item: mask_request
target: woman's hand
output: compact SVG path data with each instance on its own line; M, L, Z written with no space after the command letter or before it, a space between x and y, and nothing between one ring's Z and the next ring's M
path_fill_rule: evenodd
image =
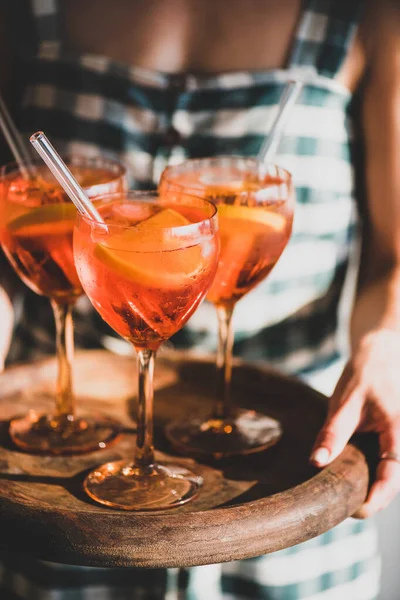
M5 361L9 350L12 334L14 319L14 312L12 304L8 295L2 287L0 287L0 373L4 370Z
M357 516L366 517L387 506L400 489L400 235L400 203L400 11L398 3L388 0L367 3L364 18L355 42L359 55L368 67L360 94L360 105L356 112L364 143L365 203L362 212L362 249L358 283L351 321L352 358L346 367L330 400L328 416L315 444L311 459L319 468L328 464L340 454L355 431L375 431L379 437L381 459L377 469L377 477L362 508L358 511Z
M378 466L376 477L365 503L355 516L365 518L386 507L400 490L400 332L388 329L378 329L366 335L361 341L355 354L346 367L330 400L328 415L324 425L318 436L310 460L317 466L322 467L328 464L340 454L355 431L372 431L377 433L379 437L381 459Z

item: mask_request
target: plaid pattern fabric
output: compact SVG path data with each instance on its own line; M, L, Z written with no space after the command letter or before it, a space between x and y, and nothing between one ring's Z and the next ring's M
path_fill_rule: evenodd
M263 359L290 373L303 374L333 363L342 352L337 338L339 301L342 295L354 230L353 177L350 159L351 145L348 118L349 93L332 79L343 61L356 24L357 2L345 7L340 3L310 0L305 5L286 70L255 73L236 73L210 77L171 76L126 66L97 55L74 56L63 48L58 30L57 7L55 0L35 0L34 5L37 24L37 52L32 56L24 55L22 65L27 85L20 121L21 128L27 133L44 128L62 150L93 155L100 153L121 159L128 167L132 187L154 187L165 164L188 158L225 154L255 155L268 132L286 81L299 75L308 82L288 124L276 160L293 173L297 194L297 202L293 234L286 251L271 275L237 305L234 318L236 337L235 353L247 359ZM29 293L11 358L27 359L31 351L53 351L53 321L46 302ZM214 309L205 303L171 343L209 351L215 349L217 324ZM90 347L113 335L98 317L85 312L84 317L76 316L77 344Z
M266 360L287 372L305 377L337 364L345 354L338 335L345 314L341 311L355 234L355 205L349 92L334 80L346 55L358 21L359 3L330 0L305 0L286 69L254 73L234 73L208 77L165 75L123 65L97 55L73 55L62 47L57 0L31 0L37 38L21 50L21 69L27 84L18 124L27 134L43 128L62 150L90 155L102 154L125 162L134 188L154 188L165 165L190 158L220 154L256 155L273 120L286 81L299 76L307 83L291 117L275 161L292 172L296 186L297 202L293 235L285 253L268 279L241 301L236 308L236 353L250 360ZM212 565L179 572L179 585L188 600L372 600L377 596L379 573L374 524L349 520L323 536L275 554L224 565ZM168 590L174 573L91 569L7 559L0 574L4 595L32 600L108 600L173 598ZM27 292L11 358L24 358L53 350L53 324L47 300ZM205 303L171 343L206 350L215 348L216 326L214 311ZM82 300L77 317L77 341L80 346L113 345L110 331Z

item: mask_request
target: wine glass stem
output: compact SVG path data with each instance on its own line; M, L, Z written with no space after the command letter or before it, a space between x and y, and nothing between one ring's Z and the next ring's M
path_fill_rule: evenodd
M215 418L225 419L230 416L231 412L230 387L232 370L233 334L232 320L233 307L221 306L217 306L218 326L217 372L217 400L215 408Z
M137 426L137 435L134 464L139 468L146 468L154 463L153 424L153 395L154 397L153 384L155 354L154 350L145 349L138 351L138 403Z
M56 328L56 347L58 366L58 372L56 390L56 413L58 417L66 417L73 418L75 411L75 405L72 383L72 367L74 352L74 345L72 311L72 305L53 301L51 302L54 313Z

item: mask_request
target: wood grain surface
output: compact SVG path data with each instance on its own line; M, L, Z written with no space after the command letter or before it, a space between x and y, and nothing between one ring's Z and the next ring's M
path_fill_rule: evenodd
M298 381L258 367L237 363L234 370L233 383L234 400L243 406L255 408L282 420L284 436L276 446L264 452L246 457L206 463L179 456L180 463L188 464L204 476L204 486L196 499L182 507L152 513L119 511L95 505L82 491L82 481L90 469L109 460L132 457L135 435L136 371L134 357L115 356L104 351L88 351L77 354L74 371L79 413L100 412L118 417L124 424L124 435L109 449L74 457L28 455L13 447L7 434L9 418L30 409L48 410L52 406L56 364L51 360L10 368L0 378L0 546L10 551L24 552L46 560L82 565L127 567L131 566L154 567L190 566L241 559L275 551L302 542L331 528L355 512L366 496L369 478L368 464L362 451L351 443L332 465L320 471L309 466L308 457L316 434L323 421L326 403L323 397ZM189 358L182 354L160 357L156 369L156 394L155 407L157 458L168 460L172 454L163 436L163 425L171 419L190 413L206 414L211 404L214 386L214 371L212 359Z

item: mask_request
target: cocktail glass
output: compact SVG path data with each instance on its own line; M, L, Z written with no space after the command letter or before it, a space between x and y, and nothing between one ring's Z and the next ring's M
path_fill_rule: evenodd
M33 179L26 178L27 171L13 163L2 167L0 181L0 239L1 245L13 268L28 287L38 294L49 298L53 309L56 326L56 343L58 367L55 410L53 414L39 414L34 411L10 421L10 435L15 444L26 451L55 454L69 454L86 452L102 448L115 439L119 432L119 426L113 419L97 416L77 417L75 409L72 375L72 366L74 349L72 311L77 299L84 293L74 265L72 241L76 212L75 208L46 167L40 159L29 164L30 172L36 173ZM125 169L116 162L98 157L92 159L72 155L65 160L89 196L93 198L100 194L122 191L126 188Z
M153 192L131 192L124 196L104 198L104 203L96 206L105 222L99 223L79 215L74 236L74 251L77 270L85 292L100 315L116 332L133 344L138 356L138 400L136 449L132 462L119 461L102 465L89 474L83 485L90 497L103 504L128 510L150 510L171 507L185 503L196 494L202 482L201 478L178 463L159 463L155 461L153 441L153 377L155 354L161 343L168 339L182 327L193 313L209 289L216 271L219 247L215 205L204 200L183 195L170 195L167 202Z
M294 192L291 175L285 170L275 165L261 165L256 159L228 156L207 159L189 160L177 166L169 167L163 172L159 187L160 193L168 197L169 193L189 193L212 201L218 209L221 245L221 252L216 276L207 296L208 300L215 305L218 317L219 337L217 355L217 396L213 413L205 419L194 417L170 423L166 430L167 437L178 451L200 455L212 455L217 458L238 454L248 454L266 449L280 438L282 431L280 423L276 420L252 410L243 410L232 405L230 390L232 367L233 336L232 317L236 303L268 275L280 257L290 237L294 210Z

